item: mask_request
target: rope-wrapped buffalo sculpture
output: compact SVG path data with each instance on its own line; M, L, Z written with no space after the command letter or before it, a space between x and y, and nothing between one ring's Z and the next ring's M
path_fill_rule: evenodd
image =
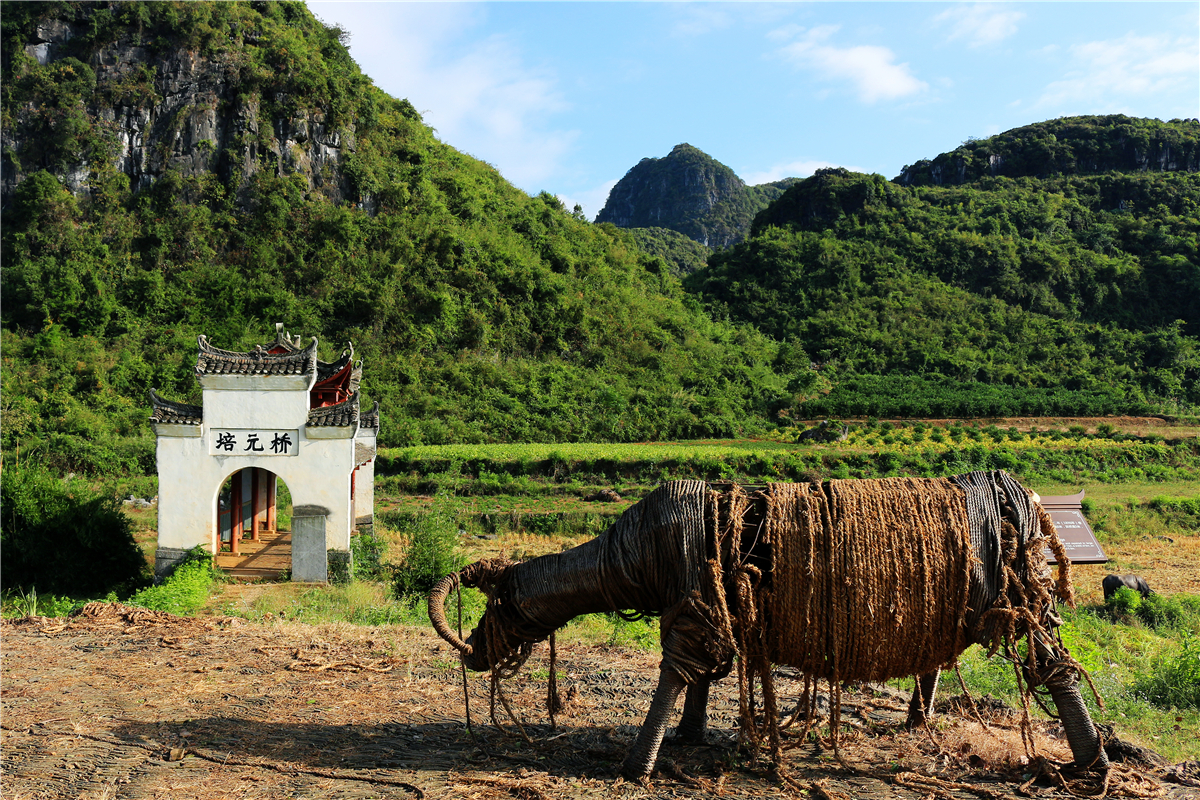
M1105 750L1079 693L1079 668L1056 637L1055 596L1073 603L1067 559L1048 516L1029 492L1004 472L979 472L943 479L892 478L769 485L758 489L688 480L664 484L628 510L605 533L574 549L516 564L501 560L483 560L443 579L430 594L430 616L437 632L460 652L468 669L515 671L532 647L577 615L624 610L661 617L662 662L652 705L622 768L625 776L649 776L679 694L686 693L678 735L685 741L703 741L710 684L738 668L744 735L768 738L776 765L780 759L778 714L770 665L787 664L815 681L875 681L919 675L909 711L909 725L922 724L931 708L939 670L953 664L970 643L1001 650L1020 665L1018 673L1028 690L1044 687L1057 707L1077 766L1107 769ZM465 642L452 631L445 618L445 598L459 583L478 588L489 598L484 616ZM1058 580L1053 582L1044 551L1048 546L1057 555ZM761 723L755 721L756 682L761 693Z

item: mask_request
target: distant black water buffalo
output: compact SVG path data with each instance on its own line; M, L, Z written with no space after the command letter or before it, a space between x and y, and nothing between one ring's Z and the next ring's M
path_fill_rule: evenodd
M1142 577L1131 574L1120 575L1110 574L1103 579L1102 586L1106 602L1119 588L1126 587L1132 589L1140 593L1144 599L1153 593L1147 583Z

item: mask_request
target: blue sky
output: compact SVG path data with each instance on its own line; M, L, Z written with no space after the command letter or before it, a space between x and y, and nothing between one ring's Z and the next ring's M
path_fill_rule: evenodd
M1189 2L1098 2L974 3L901 2L731 3L707 2L309 2L316 16L349 31L351 54L378 86L393 96L408 98L445 143L494 165L509 181L532 194L545 189L594 218L613 184L643 157L663 157L678 143L690 142L753 184L809 173L829 164L895 177L903 166L954 148L969 137L983 137L1026 124L1067 115L1116 113L1165 119L1200 116L1200 4Z

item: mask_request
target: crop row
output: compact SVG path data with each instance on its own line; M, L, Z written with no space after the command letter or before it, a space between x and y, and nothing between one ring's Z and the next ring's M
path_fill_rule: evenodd
M844 442L833 448L762 443L758 446L709 444L637 445L492 445L425 447L381 450L376 473L398 491L430 493L452 481L460 494L535 493L556 487L623 482L648 483L687 478L749 482L813 480L827 478L871 478L904 475L936 477L978 470L1004 469L1023 479L1070 481L1085 478L1106 482L1138 480L1162 481L1200 479L1200 440L1192 438L1174 444L1092 438L1048 443L1035 441L977 442Z

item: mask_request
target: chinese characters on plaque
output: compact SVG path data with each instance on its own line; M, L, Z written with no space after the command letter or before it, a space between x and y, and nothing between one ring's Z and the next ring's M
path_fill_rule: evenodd
M210 431L210 454L226 456L288 456L297 454L299 437L297 430L278 430L220 429Z

